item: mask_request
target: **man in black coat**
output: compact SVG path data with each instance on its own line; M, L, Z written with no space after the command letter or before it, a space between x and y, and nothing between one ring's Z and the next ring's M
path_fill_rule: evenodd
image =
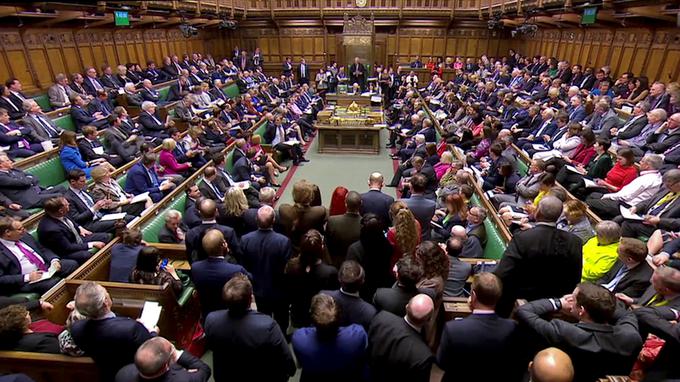
M43 294L53 287L63 278L67 276L79 266L74 260L61 259L53 252L39 244L31 235L27 233L21 222L8 217L2 217L0 221L0 294L7 295L17 293L34 293ZM45 272L53 265L59 269L53 277L38 282Z
M284 291L285 287L284 280L284 269L291 256L292 246L289 238L273 230L276 218L276 212L271 206L265 205L257 209L257 231L251 232L242 237L241 244L243 255L243 264L248 271L252 273L254 282L254 293L258 306L258 311L273 316L283 331L287 330L289 320L288 303Z
M605 288L589 283L582 283L575 288L573 293L560 298L542 299L530 302L520 307L517 312L519 323L525 325L538 335L537 342L529 345L535 345L538 350L550 346L555 346L566 352L572 360L575 371L574 382L590 382L609 375L628 375L644 342L638 332L638 323L633 313L622 309L616 310L616 298ZM560 312L577 320L576 324L558 319L546 320L543 316L553 312Z
M208 349L213 350L214 378L216 382L249 380L258 381L285 382L296 372L296 367L291 351L281 330L276 322L269 316L250 309L253 291L251 283L245 276L237 275L228 281L223 288L223 294L228 309L216 311L209 314L204 324Z
M381 191L384 184L384 179L381 173L375 172L370 175L368 181L369 190L361 195L362 202L361 205L361 214L373 213L382 219L383 223L388 227L391 223L391 218L389 214L390 207L394 202L394 198L386 194Z
M75 294L76 310L87 318L74 323L71 330L71 334L75 344L89 356L93 358L99 370L102 381L114 381L117 372L124 366L133 362L136 351L142 344L159 332L157 327L149 329L139 322L133 319L125 317L117 317L111 310L112 300L105 288L95 282L88 281L78 287Z
M367 71L364 65L360 63L359 57L355 57L354 62L349 69L349 73L350 83L347 85L350 86L355 83L359 84L360 88L364 90L366 85Z
M487 381L492 382L504 380L517 380L522 376L524 363L519 360L518 353L520 349L515 321L498 317L494 312L495 306L502 294L502 286L499 279L491 273L480 273L473 278L469 305L472 311L471 315L461 320L451 320L446 323L437 355L437 364L445 372L442 381ZM487 359L494 359L495 364L493 368L488 367Z
M352 324L357 324L363 326L365 330L368 330L370 322L376 314L376 308L361 298L359 292L364 284L365 274L364 270L360 264L353 260L346 260L340 267L338 273L338 279L340 283L340 289L331 291L329 290L321 291L321 293L331 296L340 307L340 326L348 326Z
M371 322L369 332L369 351L372 379L376 381L398 381L429 382L434 357L425 340L423 331L434 311L434 303L430 297L422 293L412 298L406 306L406 314L403 318L386 311L379 312Z
M116 382L139 382L151 380L161 382L207 382L211 374L211 369L208 365L187 351L179 351L167 340L162 337L154 337L141 344L135 355L135 362L124 367L116 375Z
M632 207L631 212L645 217L644 221L626 220L619 216L613 220L621 224L623 237L628 237L651 236L653 232L657 229L674 232L680 229L680 200L677 196L680 191L680 169L673 169L668 171L664 175L664 183L670 184L670 188L664 187L650 198Z
M217 204L211 199L204 198L199 201L197 205L198 210L202 219L201 224L193 228L188 231L185 240L187 257L190 262L207 259L208 255L202 245L202 240L205 233L210 229L217 229L222 233L231 251L232 256L238 260L241 258L241 250L240 244L235 232L232 228L223 225L217 224L216 220L217 216Z
M424 272L421 262L409 256L404 256L397 263L397 283L391 288L378 288L373 298L373 304L378 311L384 310L392 313L398 316L404 316L406 313L405 307L409 300L418 294L427 294L432 298L436 297L434 291L428 288L417 288L416 284L423 278Z
M569 293L580 282L582 267L582 242L577 236L569 232L558 230L555 223L562 213L562 201L552 196L547 196L540 201L536 214L537 225L533 228L516 234L509 244L500 262L494 272L501 280L503 285L503 295L497 306L497 311L500 316L508 317L515 303L515 299L521 298L531 300L553 296L560 296Z
M61 196L65 191L64 187L58 186L46 189L39 185L39 179L35 176L13 168L13 162L6 154L0 154L0 191L13 202L18 204L26 209L42 207L45 201L51 198Z
M111 235L104 233L93 233L74 222L68 216L70 204L64 197L57 197L48 200L44 206L46 215L42 219L38 225L38 234L41 244L53 251L61 257L74 260L82 264L91 257L93 253L89 251L94 248L99 249L103 248L110 239Z
M601 285L615 294L621 293L634 298L639 298L649 286L653 270L646 260L648 250L646 244L638 239L628 238L621 238L618 248L617 247L618 258L610 269L596 284Z

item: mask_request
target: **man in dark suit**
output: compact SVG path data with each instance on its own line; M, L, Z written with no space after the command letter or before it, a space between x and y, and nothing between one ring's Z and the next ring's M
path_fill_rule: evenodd
M630 139L639 135L648 123L647 115L646 114L650 109L649 103L645 101L639 101L634 107L633 112L630 117L626 120L620 128L614 128L610 129L611 136L617 139L625 140Z
M406 204L420 224L421 230L421 240L429 240L431 231L430 222L434 214L436 202L435 201L425 196L426 189L428 180L424 174L416 174L411 177L409 182L411 190L411 194L409 198L403 199Z
M182 221L187 227L189 229L193 228L201 224L202 220L197 208L196 204L198 200L202 197L200 190L197 185L193 185L188 187L186 191L186 197L187 197L183 216Z
M296 75L298 79L298 83L301 85L310 83L309 82L309 67L304 58L301 58L300 63L296 71Z
M398 316L402 316L406 314L405 307L409 300L418 294L427 294L432 298L436 297L434 291L428 288L417 288L416 285L423 277L424 272L423 267L420 261L410 256L404 256L397 263L397 283L391 288L378 288L373 298L373 304L378 311L383 310L390 312Z
M638 330L637 320L632 312L616 308L616 299L606 288L589 283L582 283L577 286L572 293L560 298L542 299L530 302L520 307L517 312L519 323L527 326L539 336L534 343L529 343L539 349L549 346L558 346L568 354L572 360L575 371L574 381L594 381L609 375L629 374L643 343ZM579 321L576 324L558 319L547 320L541 316L553 312L560 312Z
M619 293L616 295L617 299L624 303L625 305L633 308L646 307L657 307L664 306L678 310L680 307L680 284L677 283L680 278L680 265L675 260L663 267L659 267L655 269L650 280L651 284L642 294L639 298L635 298Z
M362 299L359 294L365 279L365 273L363 268L358 262L351 260L346 260L340 267L338 273L338 279L340 283L340 289L332 291L328 290L320 292L331 296L340 307L340 326L348 326L352 324L357 324L363 326L365 330L368 330L370 322L377 313L375 307Z
M153 61L148 61L147 66L143 74L145 78L149 79L153 84L155 84L167 81L170 79L166 72L156 67L156 63Z
M625 220L619 216L613 220L622 225L622 237L628 237L651 236L653 232L657 229L674 232L680 229L680 200L677 196L680 191L680 169L673 169L668 171L664 175L664 184L670 185L670 188L664 187L650 198L632 207L631 212L645 217L643 221Z
M160 100L160 94L158 90L154 89L151 80L147 79L142 81L142 86L137 93L142 97L143 101L149 101L158 104Z
M97 137L98 135L97 129L93 126L87 125L89 126L84 126L82 130L84 137L78 141L78 148L83 161L90 162L94 161L101 158L115 167L119 167L128 162L116 154L111 154L107 153L105 148Z
M415 156L411 161L413 167L403 172L406 177L412 177L417 174L421 175L426 179L423 195L426 199L435 200L436 198L435 192L438 187L438 181L434 169L430 163L425 161L424 157L419 156ZM405 182L405 188L410 184ZM405 191L404 194L409 195Z
M8 111L9 115L12 120L17 120L23 118L25 114L25 111L23 107L23 101L21 101L17 98L12 96L9 90L6 86L0 85L0 107Z
M169 91L167 98L167 102L179 101L185 96L190 93L191 85L188 79L185 75L180 75L177 82L172 84Z
M206 259L208 255L202 245L202 239L206 232L211 229L217 229L222 233L227 243L233 257L238 260L241 258L241 253L240 244L234 230L229 227L217 224L216 220L217 216L217 204L211 199L204 198L198 201L197 207L202 219L201 224L189 230L186 236L186 250L188 261L193 262Z
M288 302L285 296L284 275L284 269L291 256L292 247L290 239L283 235L273 230L276 218L276 214L273 208L267 204L257 209L257 231L251 232L242 237L241 244L243 255L243 265L252 273L255 286L254 293L258 306L258 311L268 315L272 315L283 331L287 330L289 321Z
M142 157L141 161L133 166L128 173L125 187L125 191L134 195L138 195L149 191L149 197L155 202L160 201L163 197L165 192L168 192L176 186L171 180L160 181L155 170L156 155L152 153L147 153Z
M651 266L647 263L646 258L648 252L647 245L638 239L628 238L621 238L618 248L617 247L618 258L614 264L606 274L595 283L601 285L614 294L622 293L633 298L639 298L649 286L651 277L653 273Z
M112 301L110 296L104 287L92 281L88 281L78 287L75 294L76 310L87 318L74 323L71 329L71 335L76 345L95 361L103 381L114 381L117 372L123 367L133 362L136 351L142 344L158 333L158 327L147 329L138 321L125 317L118 317L111 311Z
M164 217L165 223L161 228L158 234L158 239L160 243L179 244L184 243L187 230L186 225L182 221L182 214L176 210L168 210Z
M418 294L410 300L406 307L406 314L403 318L386 311L379 312L371 322L369 332L369 348L370 358L369 362L373 379L377 381L402 381L429 382L431 368L435 358L424 340L423 331L434 311L434 303L428 295Z
M354 191L350 191L345 198L346 213L342 215L330 216L326 226L326 239L332 262L334 266L339 267L346 258L348 247L359 239L361 226L361 217L359 213L361 206L361 195Z
M75 96L73 100L73 104L71 108L71 116L75 123L77 132L80 132L83 126L90 125L100 128L108 125L107 115L105 115L100 111L91 112L85 108L86 103L81 96Z
M59 137L63 129L55 124L47 115L43 113L36 101L31 99L26 101L26 108L27 114L22 120L24 126L30 128L32 138L37 141L51 141L55 144L58 143Z
M491 273L480 273L475 276L472 283L471 294L469 302L472 314L461 320L452 320L446 323L437 355L437 364L444 371L443 382L462 380L488 381L515 380L521 379L524 364L518 361L517 355L519 347L516 324L513 320L501 318L494 313L496 304L502 295L502 286L499 279ZM497 362L493 368L487 367L487 359L493 359ZM465 367L456 367L463 364Z
M5 155L0 154L0 191L9 199L27 209L41 207L46 200L55 197L61 196L65 191L63 187L59 186L53 187L49 189L45 189L39 185L39 179L32 175L13 168L13 163L11 159Z
M149 339L140 346L135 355L134 364L130 364L121 369L116 376L115 382L141 382L145 381L170 382L207 382L211 374L211 369L208 365L187 351L179 351L165 338L157 336Z
M244 380L282 382L288 381L289 377L295 374L296 368L291 351L281 330L276 322L269 316L250 309L253 291L251 282L244 276L238 275L227 282L223 289L223 295L228 309L213 312L208 315L204 324L208 349L212 350L214 362L214 377L216 382ZM266 368L262 363L263 358L267 360Z
M517 143L518 147L524 147L528 143L543 144L549 142L553 135L557 130L557 125L555 121L553 109L549 108L545 108L541 113L542 122L538 127L530 131L527 137L518 139Z
M9 147L3 150L12 158L18 158L16 157L26 158L44 151L39 139L36 139L30 127L22 126L10 121L10 116L6 109L0 108L0 145Z
M142 111L139 115L138 121L142 127L142 132L145 137L153 137L159 139L164 139L169 137L169 133L165 130L169 127L168 124L163 122L157 112L157 108L155 104L148 101L142 102Z
M359 85L362 90L366 89L366 84L367 72L366 68L360 61L359 57L355 57L354 62L349 69L349 75L350 83L347 85L352 85L355 83L359 84Z
M497 306L497 311L500 316L508 317L517 298L533 300L546 297L564 295L572 291L581 278L582 260L582 242L576 235L556 228L555 223L562 213L562 201L552 196L546 196L540 201L536 214L537 225L533 228L514 235L494 273L500 278L503 284L503 295Z
M119 79L113 74L112 68L108 65L104 65L101 67L102 75L100 78L100 83L104 85L105 88L114 89L118 89L123 87L125 83L121 83Z
M73 169L67 175L67 179L69 183L69 187L64 196L69 204L69 209L68 216L70 220L92 232L114 233L116 227L115 220L100 221L105 214L99 211L110 206L111 201L107 199L103 199L95 202L93 197L86 191L87 181L84 171L77 169ZM125 220L130 221L135 218L130 215Z
M282 74L287 77L289 77L292 73L293 66L290 57L286 57L282 65Z
M95 67L91 67L86 70L86 76L83 82L83 87L87 92L87 94L93 97L97 96L97 91L104 90L104 86L97 77L97 73Z
M114 112L109 118L109 125L111 126L104 130L104 145L111 153L120 157L124 164L131 161L139 155L141 146L144 142L144 138L133 134L129 134L127 130L122 125L122 121L119 114Z
M226 259L230 253L229 247L222 233L217 229L209 229L204 234L201 244L208 257L204 260L193 262L191 268L191 278L199 295L203 317L207 317L209 313L218 310L225 308L221 293L225 283L235 275L240 273L250 278L252 277L245 268L239 265L229 263Z
M6 295L17 293L35 293L42 294L46 292L77 268L78 264L74 260L61 259L54 253L36 242L31 235L27 233L21 222L8 217L2 217L0 221L0 286L2 290L1 294ZM51 266L55 266L58 270L53 277L38 282Z
M368 181L369 190L361 195L361 214L373 213L382 219L385 225L389 226L391 222L391 218L389 214L390 207L394 202L394 198L386 194L381 191L384 183L384 179L381 173L375 172L370 175Z
M40 242L61 257L76 260L80 265L92 256L90 249L94 248L101 249L110 240L111 236L105 233L93 233L77 224L68 217L69 209L69 202L63 197L56 197L46 201L44 205L46 215L43 217L38 226L38 233Z
M215 167L209 166L205 168L203 175L203 181L199 183L198 187L204 197L214 200L221 203L224 199L226 189L222 188L217 181L217 175Z

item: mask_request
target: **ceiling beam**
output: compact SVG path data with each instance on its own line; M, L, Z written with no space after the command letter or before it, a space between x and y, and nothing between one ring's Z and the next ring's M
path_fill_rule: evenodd
M183 18L177 17L169 17L166 22L159 24L158 27L162 27L171 26L181 23L182 19Z
M80 17L84 16L84 12L78 11L56 11L57 16L48 20L40 22L33 26L40 27L44 27L49 26L63 22L69 21Z
M676 18L672 16L664 14L666 8L658 6L643 6L641 7L635 7L627 8L626 11L637 15L646 17L670 22L675 22Z
M102 26L110 24L114 22L114 18L113 15L107 15L103 18L105 19L100 20L90 23L87 24L88 27L93 28Z

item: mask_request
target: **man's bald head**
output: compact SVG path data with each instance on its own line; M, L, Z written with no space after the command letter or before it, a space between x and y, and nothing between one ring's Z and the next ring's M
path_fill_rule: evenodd
M203 220L211 220L215 218L217 214L217 208L216 204L214 200L205 198L205 199L201 200L198 207L201 216Z
M428 322L434 310L434 304L432 299L427 294L418 294L412 298L406 306L406 312L408 320L414 325L421 326Z
M459 225L456 225L451 228L451 236L454 237L458 238L462 240L466 240L467 239L467 235L464 227Z
M374 188L381 188L383 187L384 179L382 174L378 172L373 172L375 173L370 174L368 181L369 187Z
M135 355L135 364L141 375L146 378L152 378L160 376L167 371L174 360L174 356L175 348L168 340L162 337L156 336L143 343L138 349Z
M529 370L532 382L572 382L574 375L574 369L570 357L560 349L552 347L543 350L536 354L533 360L529 365Z
M562 213L563 207L563 202L557 198L552 196L544 196L539 203L538 208L536 214L536 220L540 222L547 222L552 223L556 222Z
M275 219L275 211L271 206L265 205L258 209L257 214L257 224L259 229L271 229L274 223Z

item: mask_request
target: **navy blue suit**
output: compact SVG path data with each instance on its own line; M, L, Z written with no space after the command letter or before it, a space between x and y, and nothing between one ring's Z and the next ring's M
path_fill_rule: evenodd
M187 198L185 209L183 217L183 222L189 229L200 225L202 221L198 211L195 204L195 201Z
M254 311L249 311L244 315L229 314L228 310L220 310L209 314L204 325L207 341L207 347L213 351L214 375L215 382L234 381L257 381L280 382L288 381L289 377L295 374L296 366L291 352L284 336L276 322L270 316Z
M185 237L186 249L187 257L190 262L207 259L209 257L202 246L202 239L208 229L218 229L223 235L228 244L232 256L238 260L241 258L241 253L240 244L234 230L229 227L215 223L203 223L189 230Z
M445 371L443 382L462 380L488 381L517 380L517 372L520 377L526 363L516 363L517 345L516 324L513 320L501 318L493 314L473 314L461 320L452 320L446 323L439 349L437 356L437 362L440 368ZM497 364L492 367L488 367L487 359L494 359ZM516 377L512 379L509 374Z
M241 157L235 162L233 168L232 172L232 176L233 180L238 182L241 181L250 181L251 172L250 161L245 157Z
M153 116L148 113L144 111L139 114L138 122L142 125L142 133L146 136L164 139L169 137L166 131L165 126L162 120L157 111Z
M75 344L94 360L101 373L102 381L113 381L117 372L124 366L133 362L136 351L142 344L153 336L141 323L126 317L114 317L98 320L87 319L75 322L72 327L71 334Z
M130 276L136 265L139 252L143 247L142 245L138 245L134 246L121 243L115 243L111 249L111 256L109 276L109 281L116 282L121 282L125 283L130 282Z
M184 351L175 364L174 362L167 371L163 375L150 379L141 377L137 368L134 364L130 364L121 369L116 376L116 382L147 382L151 381L156 382L207 382L211 374L211 370L209 366L198 358L186 351Z
M361 208L361 214L364 215L368 213L373 213L383 219L385 226L389 226L391 220L389 214L389 209L394 202L394 198L378 190L369 190L368 192L361 194L362 203Z
M340 326L348 326L352 324L357 324L363 326L365 330L367 330L371 321L377 312L375 307L362 299L358 296L351 295L339 290L330 291L326 290L320 292L334 298L335 302L340 306L341 317L340 318Z
M126 192L136 195L148 192L151 199L155 202L160 201L163 197L163 192L158 188L161 182L154 169L148 170L140 161L130 169L127 175L125 187ZM149 175L149 171L154 179L153 183Z
M426 198L422 195L412 195L410 198L402 199L406 204L420 224L421 228L421 240L429 240L431 232L430 222L434 214L436 204L434 200Z
M48 215L43 217L38 226L38 234L41 244L48 248L61 257L74 260L81 264L93 255L89 252L88 242L97 241L108 242L110 239L110 235L105 233L94 233L88 236L82 236L78 233L81 238L82 243L77 243L77 238L75 233L64 223ZM73 221L72 222L76 231L79 231L79 225Z
M241 273L252 278L246 269L239 265L229 263L223 258L210 257L204 260L194 262L191 267L191 278L198 292L204 319L211 312L225 308L222 297L222 290L225 284L237 273Z

